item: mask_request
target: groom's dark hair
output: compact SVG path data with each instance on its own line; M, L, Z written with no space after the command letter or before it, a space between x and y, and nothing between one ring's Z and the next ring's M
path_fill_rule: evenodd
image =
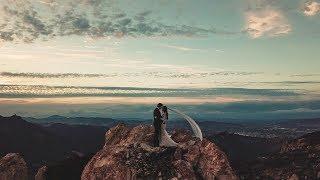
M163 106L163 104L162 103L158 103L157 106L159 108Z

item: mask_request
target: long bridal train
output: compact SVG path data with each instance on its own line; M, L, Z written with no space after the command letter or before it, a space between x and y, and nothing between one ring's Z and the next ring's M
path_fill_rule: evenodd
M161 111L163 118L162 116L163 124L162 122L161 127L160 143L159 145L163 147L174 147L178 146L178 142L177 144L171 137L166 130L166 126L168 122L168 116L167 109L168 109L182 117L188 122L192 129L195 137L199 138L202 142L203 139L202 132L200 128L196 122L192 118L187 115L176 109L172 109L168 108L165 106L166 109L162 111Z
M170 111L171 109L171 111L176 113L182 117L188 122L192 129L195 136L195 137L199 138L202 142L203 138L203 135L201 130L197 123L192 118L187 115L176 109L168 108Z

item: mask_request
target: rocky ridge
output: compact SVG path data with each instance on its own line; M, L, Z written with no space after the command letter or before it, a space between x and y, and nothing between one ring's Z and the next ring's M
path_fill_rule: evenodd
M192 137L190 133L181 130L173 132L172 137L175 141L179 143L179 147L176 148L152 147L153 131L152 126L144 125L140 125L132 128L122 124L120 124L107 131L105 139L105 146L97 153L93 157L85 167L81 178L82 180L101 179L226 179L231 180L237 178L233 170L230 166L226 155L213 143L206 139L202 141L196 138Z

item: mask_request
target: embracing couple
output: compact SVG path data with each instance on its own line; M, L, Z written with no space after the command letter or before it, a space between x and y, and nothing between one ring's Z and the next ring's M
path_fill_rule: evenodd
M166 130L166 124L168 120L168 108L161 103L159 103L155 109L153 115L154 115L154 119L153 124L155 132L154 139L154 146L159 147L159 146L168 147L176 147L178 144L172 140L170 136Z

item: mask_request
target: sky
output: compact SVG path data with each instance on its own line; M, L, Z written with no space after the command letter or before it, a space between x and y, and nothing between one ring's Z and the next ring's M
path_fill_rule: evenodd
M47 116L55 114L70 116L84 116L144 118L150 114L154 105L160 101L201 119L287 119L320 117L320 74L319 69L320 65L318 49L320 45L320 0L227 0L106 0L0 0L0 115L18 114L24 116Z

